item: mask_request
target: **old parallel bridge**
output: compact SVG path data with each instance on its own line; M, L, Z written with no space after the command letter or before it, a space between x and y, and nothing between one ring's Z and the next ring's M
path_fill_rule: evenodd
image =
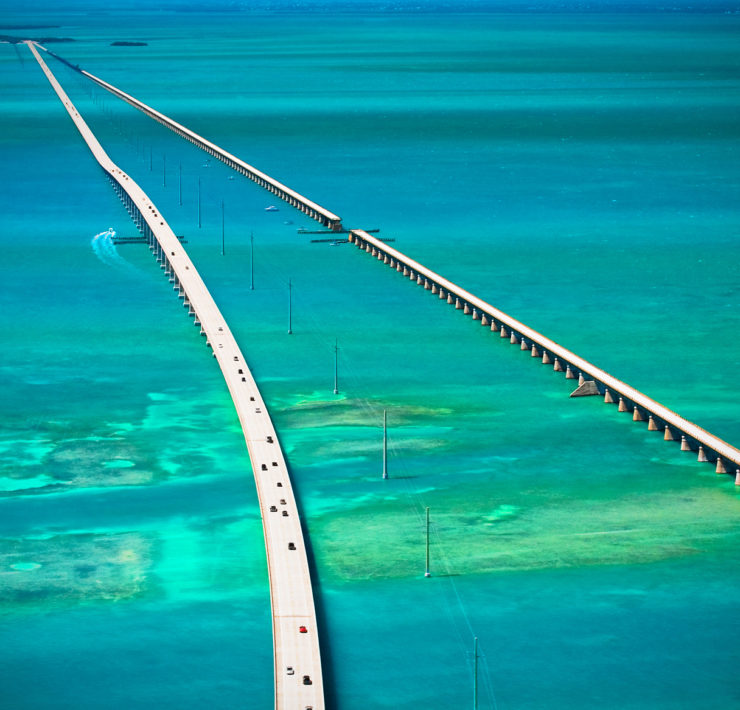
M564 372L567 379L577 379L580 385L573 395L602 395L605 402L617 404L620 411L630 412L634 421L646 421L649 430L662 430L665 441L679 440L682 451L696 451L698 461L712 463L718 473L735 473L736 483L740 486L740 450L689 421L635 389L427 268L363 230L349 230L349 240L446 301L511 342L515 343L545 364L551 364L554 370ZM77 67L73 67L97 84L153 118L254 181L255 169L171 119L101 79ZM256 182L332 229L343 230L340 218L259 172Z

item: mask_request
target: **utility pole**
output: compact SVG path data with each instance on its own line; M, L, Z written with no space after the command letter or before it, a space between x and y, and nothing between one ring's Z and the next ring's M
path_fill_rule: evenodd
M478 706L478 638L474 636L474 645L473 668L473 710L477 710Z
M289 323L288 334L292 334L292 281L290 278L288 283L289 305L289 310L288 314L289 318Z
M254 290L254 252L253 245L254 241L252 232L250 232L250 290Z
M429 541L430 519L430 508L426 506L426 554L425 577L431 577L430 566L430 545Z
M383 462L382 479L388 479L387 464L387 412L384 408L383 415Z
M338 385L338 347L336 339L335 342L335 346L334 350L335 354L335 369L334 384L334 388L333 392L335 395L339 394Z

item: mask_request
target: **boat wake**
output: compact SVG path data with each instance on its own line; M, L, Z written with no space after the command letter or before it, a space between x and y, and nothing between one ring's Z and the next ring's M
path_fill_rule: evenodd
M119 254L113 241L116 231L112 228L108 229L92 237L91 244L93 251L100 261L106 265L133 274L139 274L140 270L127 261Z

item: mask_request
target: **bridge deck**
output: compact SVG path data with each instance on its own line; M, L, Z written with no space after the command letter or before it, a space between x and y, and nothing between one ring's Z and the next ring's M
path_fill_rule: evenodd
M314 602L305 546L298 513L284 456L268 411L238 345L221 313L182 245L156 207L135 181L112 162L30 41L28 45L97 161L114 183L145 234L152 236L152 243L204 333L223 373L242 426L254 474L264 530L272 610L275 675L275 707L280 710L324 709L324 699L321 662ZM303 676L309 676L313 684L303 685ZM306 634L299 631L299 626L306 626ZM286 671L289 666L295 671L292 675ZM276 512L270 512L270 506L276 506ZM291 542L296 549L288 549Z
M482 315L497 331L503 326L513 335L512 341L520 344L521 348L531 351L534 344L540 356L546 355L553 363L557 358L566 373L569 366L576 378L580 372L587 379L593 379L602 394L609 390L612 399L621 397L630 411L637 410L641 421L643 411L654 418L655 426L661 423L664 430L668 427L672 439L676 431L686 437L686 445L693 449L702 448L707 460L716 462L721 459L716 467L720 473L725 461L740 466L740 450L715 436L584 359L436 273L380 240L361 230L351 230L349 240L396 268L399 263L406 268L410 276L428 289L452 295L458 305L468 308L472 316L482 320Z
M85 76L109 92L115 95L213 156L251 180L255 182L292 206L302 211L312 218L333 231L340 231L342 226L340 217L283 184L193 131L120 89L85 70L78 70Z

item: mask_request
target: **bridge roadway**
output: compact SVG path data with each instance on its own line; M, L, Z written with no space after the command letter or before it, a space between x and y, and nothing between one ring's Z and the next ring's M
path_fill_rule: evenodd
M342 231L341 217L329 211L225 150L193 131L123 91L87 71L74 67L68 62L52 52L48 52L78 71L101 87L147 115L243 175L318 222L332 231Z
M568 379L578 379L585 394L603 394L605 402L618 404L620 411L631 412L634 421L647 421L649 430L664 431L664 440L681 440L681 449L698 451L698 460L714 463L717 473L731 473L733 468L740 481L740 450L713 435L563 347L453 283L363 230L350 230L349 241L438 296L481 323L526 351L546 364L551 364L556 371L562 371ZM588 379L592 382L589 390Z
M272 612L274 654L275 710L324 710L324 698L321 663L315 608L304 540L290 479L280 444L265 403L236 341L208 290L179 240L144 191L109 158L31 42L27 42L29 47L95 158L111 181L166 272L213 351L231 394L244 434L255 479L264 532ZM302 682L306 675L313 682L309 685Z

